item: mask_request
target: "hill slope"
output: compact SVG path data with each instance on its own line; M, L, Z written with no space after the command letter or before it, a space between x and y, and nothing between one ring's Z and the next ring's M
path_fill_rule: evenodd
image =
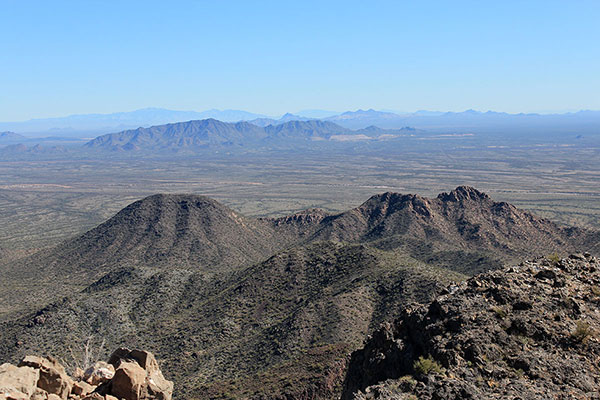
M109 220L79 237L66 242L52 250L37 254L2 267L4 278L0 284L7 289L0 292L0 310L37 302L69 293L74 289L79 290L120 266L143 266L155 269L188 268L210 276L266 258L288 243L287 236L275 232L267 222L247 218L211 199L195 195L154 195L129 205ZM31 291L35 291L37 296L30 296Z

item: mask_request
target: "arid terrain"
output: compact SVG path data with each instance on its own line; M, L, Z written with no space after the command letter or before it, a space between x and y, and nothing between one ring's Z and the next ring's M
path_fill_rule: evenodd
M289 152L218 154L206 152L193 157L129 157L116 154L84 157L58 156L16 157L0 159L0 247L6 253L20 252L52 245L93 227L133 201L155 193L193 193L209 196L248 216L280 216L315 206L330 211L341 211L358 205L375 193L388 191L433 195L463 184L475 186L497 199L506 201L561 223L586 227L598 226L600 221L600 146L594 141L577 146L550 144L542 145L494 147L465 143L459 139L431 141L413 150L375 151L353 150L336 151Z

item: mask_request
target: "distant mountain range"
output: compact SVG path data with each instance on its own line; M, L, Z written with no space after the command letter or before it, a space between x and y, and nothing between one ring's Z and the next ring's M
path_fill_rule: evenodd
M403 126L410 126L434 132L464 132L518 134L560 134L578 132L582 134L600 134L600 111L580 111L575 113L557 114L512 114L491 111L483 112L472 110L461 112L440 112L420 111L415 113L401 115L389 112L378 111L370 109L343 113L325 119L351 129L359 129L370 125L374 125L381 128L395 128Z
M267 117L265 115L236 110L209 110L201 112L191 111L176 111L158 108L146 108L130 112L123 112L108 114L85 114L54 118L36 119L20 122L0 122L0 130L9 130L38 135L46 135L76 137L94 136L98 134L113 132L120 130L191 120L198 120L212 118L227 122L234 122Z
M567 133L592 134L596 135L600 133L600 111L583 111L561 114L512 114L491 111L483 112L472 110L461 112L418 111L414 113L399 113L369 109L337 113L324 110L306 110L295 113L288 113L279 118L237 110L178 111L156 108L148 108L134 111L109 114L91 114L75 115L59 118L36 119L20 122L0 122L0 131L10 131L33 136L93 137L102 134L138 128L192 120L215 119L224 122L234 122L247 121L259 126L277 125L292 121L304 121L316 119L332 122L349 129L361 129L371 126L388 129L396 129L409 126L434 132L456 132L524 134L563 134Z
M264 146L277 146L289 148L306 143L321 141L349 141L388 140L415 133L415 129L407 128L392 130L383 129L372 126L361 130L350 130L329 121L315 120L300 121L296 120L263 126L259 126L248 122L228 123L212 119L194 121L182 122L124 131L100 136L84 145L89 149L120 151L173 151L177 152L186 151L194 151L210 148L234 147L257 148Z

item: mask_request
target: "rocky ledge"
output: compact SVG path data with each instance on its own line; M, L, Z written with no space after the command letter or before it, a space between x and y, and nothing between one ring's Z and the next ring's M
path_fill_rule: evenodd
M174 384L164 378L156 360L152 353L144 351L119 348L111 356L107 362L99 361L84 371L76 370L73 376L69 376L62 365L52 357L27 356L17 366L7 363L0 365L0 400L142 400L171 400Z
M363 349L352 353L342 399L524 399L600 399L600 262L588 253L561 259L556 256L523 263L517 266L476 276L461 284L453 286L429 305L419 305L405 309L394 323L384 325L368 339Z

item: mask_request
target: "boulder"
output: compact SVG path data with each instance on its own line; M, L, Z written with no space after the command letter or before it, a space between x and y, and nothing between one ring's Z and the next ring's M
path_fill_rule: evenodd
M94 391L95 388L96 387L84 381L74 382L72 389L72 394L78 395L80 396L84 396Z
M61 397L58 395L53 393L49 393L47 399L48 400L61 400Z
M83 380L92 385L98 385L109 381L113 378L115 371L114 366L106 362L101 361L96 363L87 369L86 370L83 375Z
M7 394L11 393L11 396L17 396L17 392L29 399L36 389L39 377L39 371L33 368L25 366L19 367L7 363L0 365L0 393Z
M119 398L126 400L136 400L145 399L142 394L143 389L146 385L146 371L135 362L121 361L111 382L112 385L111 394Z
M139 399L171 400L173 389L173 383L164 378L156 360L153 354L147 351L135 350L130 350L125 348L121 348L112 353L108 363L117 367L117 373L122 364L128 363L134 363L144 370L145 374L144 383L141 388ZM113 387L112 394L122 398L119 393L114 391L114 384L115 380L113 377Z
M19 367L30 367L39 370L39 378L37 384L37 386L50 394L57 394L61 399L66 400L71 392L73 381L67 374L63 366L55 359L51 357L46 358L34 356L27 356L19 363Z

